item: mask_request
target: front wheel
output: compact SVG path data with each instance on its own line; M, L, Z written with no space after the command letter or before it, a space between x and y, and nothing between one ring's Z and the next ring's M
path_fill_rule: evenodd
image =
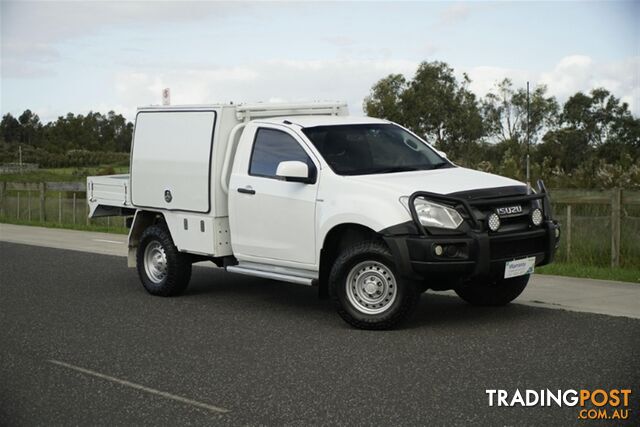
M415 309L420 293L416 283L400 278L396 271L392 256L388 248L380 242L363 242L344 250L337 258L332 268L329 278L329 286L339 314L344 320L353 326L363 329L389 329L398 325L409 317Z
M192 266L189 256L178 251L167 229L161 225L153 225L146 229L141 236L140 243L137 249L137 268L140 279L146 290L152 295L165 296L175 296L181 294L187 287L190 281Z
M507 279L500 279L478 283L472 283L466 284L455 289L455 291L460 298L473 305L484 306L500 306L508 304L519 296L524 290L528 283L530 275L516 277Z

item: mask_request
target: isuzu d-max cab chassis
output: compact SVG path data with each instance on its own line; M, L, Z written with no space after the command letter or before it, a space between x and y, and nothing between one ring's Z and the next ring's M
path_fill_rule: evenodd
M469 304L504 305L522 293L535 266L552 262L560 234L543 184L539 181L537 193L519 181L456 166L419 136L397 124L376 118L348 116L346 105L340 103L221 105L140 108L136 117L129 174L87 178L90 217L121 215L129 217L129 266L136 266L142 284L152 295L171 296L182 294L189 282L193 262L210 261L231 272L319 287L320 294L331 296L341 317L355 327L371 329L393 328L411 314L422 291L452 289Z

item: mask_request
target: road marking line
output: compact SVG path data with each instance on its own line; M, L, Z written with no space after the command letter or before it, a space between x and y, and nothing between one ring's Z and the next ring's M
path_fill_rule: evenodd
M92 239L93 241L100 242L111 243L118 244L122 244L125 242L116 241L101 239Z
M94 371L52 359L47 362L60 366L99 378L113 382L139 390L187 404L193 406L205 409L213 412L222 413L227 413L230 411L224 408L218 407L162 391L128 381L113 377Z

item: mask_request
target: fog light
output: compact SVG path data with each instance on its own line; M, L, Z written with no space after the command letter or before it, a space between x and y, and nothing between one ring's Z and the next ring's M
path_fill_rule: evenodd
M434 252L437 256L441 256L443 253L443 247L439 245L438 245L434 247Z
M458 250L456 246L454 245L450 245L446 246L446 255L449 257L453 257L457 256L458 252Z
M488 217L488 226L491 231L496 231L499 229L500 225L500 220L499 216L495 213L491 213Z
M536 208L532 211L531 216L531 220L533 224L533 225L538 226L542 223L543 219L543 215L541 210L538 208Z

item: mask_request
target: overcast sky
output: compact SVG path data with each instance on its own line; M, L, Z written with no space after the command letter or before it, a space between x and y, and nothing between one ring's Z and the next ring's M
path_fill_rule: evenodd
M562 101L575 92L603 86L631 105L635 114L640 116L640 2L614 1L590 2L340 2L257 3L237 2L126 1L42 2L1 0L1 67L0 112L18 114L31 107L45 122L63 114L115 110L132 119L136 106L161 103L161 88L171 87L173 104L225 102L347 100L353 114L362 114L362 101L377 80L391 73L403 73L410 78L421 61L443 60L455 68L457 74L467 73L473 81L471 87L480 97L505 76L519 83L545 84Z

